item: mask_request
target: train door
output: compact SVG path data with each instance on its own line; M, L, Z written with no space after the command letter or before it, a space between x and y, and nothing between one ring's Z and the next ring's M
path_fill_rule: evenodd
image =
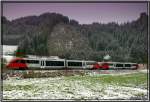
M66 70L68 67L68 61L66 60L64 60Z
M45 68L45 60L41 60L40 63L41 68Z
M82 66L84 70L87 66L86 67L86 62L84 61L82 61Z

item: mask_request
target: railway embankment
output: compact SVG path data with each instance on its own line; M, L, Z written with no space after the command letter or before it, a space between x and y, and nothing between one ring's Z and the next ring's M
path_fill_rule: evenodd
M2 73L2 77L4 81L5 79L13 77L14 78L16 77L17 79L22 78L37 78L52 77L70 76L81 75L81 76L88 75L123 75L128 74L139 73L139 72L143 73L147 73L150 72L146 69L140 69L136 70L7 70L6 72Z

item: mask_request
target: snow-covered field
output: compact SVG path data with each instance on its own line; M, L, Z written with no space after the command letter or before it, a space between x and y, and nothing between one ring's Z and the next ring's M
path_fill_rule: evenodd
M148 92L147 87L147 82L137 82L142 79L132 78L134 79L130 81L132 81L135 83L128 83L126 86L126 83L122 84L122 80L123 79L119 79L114 80L114 84L112 80L109 80L109 77L113 77L113 75L103 75L97 76L94 74L88 74L90 75L79 76L81 75L71 76L67 76L69 77L64 76L51 78L38 78L18 79L8 79L3 81L3 99L74 99L91 99L95 100L100 99L100 100L105 99L123 99L127 100L132 99L147 99ZM139 76L147 76L146 71L140 72ZM126 78L127 75L128 74L123 74L122 76ZM119 80L117 81L121 83L116 83L116 80ZM125 82L129 80L125 79ZM116 75L114 79L117 78ZM117 76L121 76L120 74ZM141 78L145 78L147 77L143 77ZM145 79L143 79L143 80L147 80ZM133 81L136 80L135 82Z

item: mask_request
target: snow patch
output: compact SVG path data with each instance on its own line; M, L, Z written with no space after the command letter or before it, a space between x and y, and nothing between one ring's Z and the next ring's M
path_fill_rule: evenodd
M85 81L85 82L77 80L67 80L63 77L59 77L55 78L33 78L17 80L17 79L8 80L4 80L3 83L3 85L4 89L10 85L11 86L13 86L14 87L10 90L3 90L3 98L6 99L130 99L131 97L135 97L138 95L146 96L148 91L145 89L129 87L120 86L116 85L106 85L95 83L94 85L89 82ZM21 85L18 87L23 87L30 86L30 89L26 89L18 88L17 85Z

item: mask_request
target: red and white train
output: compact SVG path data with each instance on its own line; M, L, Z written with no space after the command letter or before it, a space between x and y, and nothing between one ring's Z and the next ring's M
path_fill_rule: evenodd
M16 58L12 59L10 62L9 61L6 65L7 68L12 69L94 69L92 70L100 69L104 70L113 69L136 69L138 68L138 64L136 63L132 63L116 62L99 62L93 61L77 60L72 60L60 59L44 58Z
M93 69L106 69L104 70L113 69L138 69L139 67L137 63L133 63L127 62L129 63L125 62L97 62L97 63L93 65Z

